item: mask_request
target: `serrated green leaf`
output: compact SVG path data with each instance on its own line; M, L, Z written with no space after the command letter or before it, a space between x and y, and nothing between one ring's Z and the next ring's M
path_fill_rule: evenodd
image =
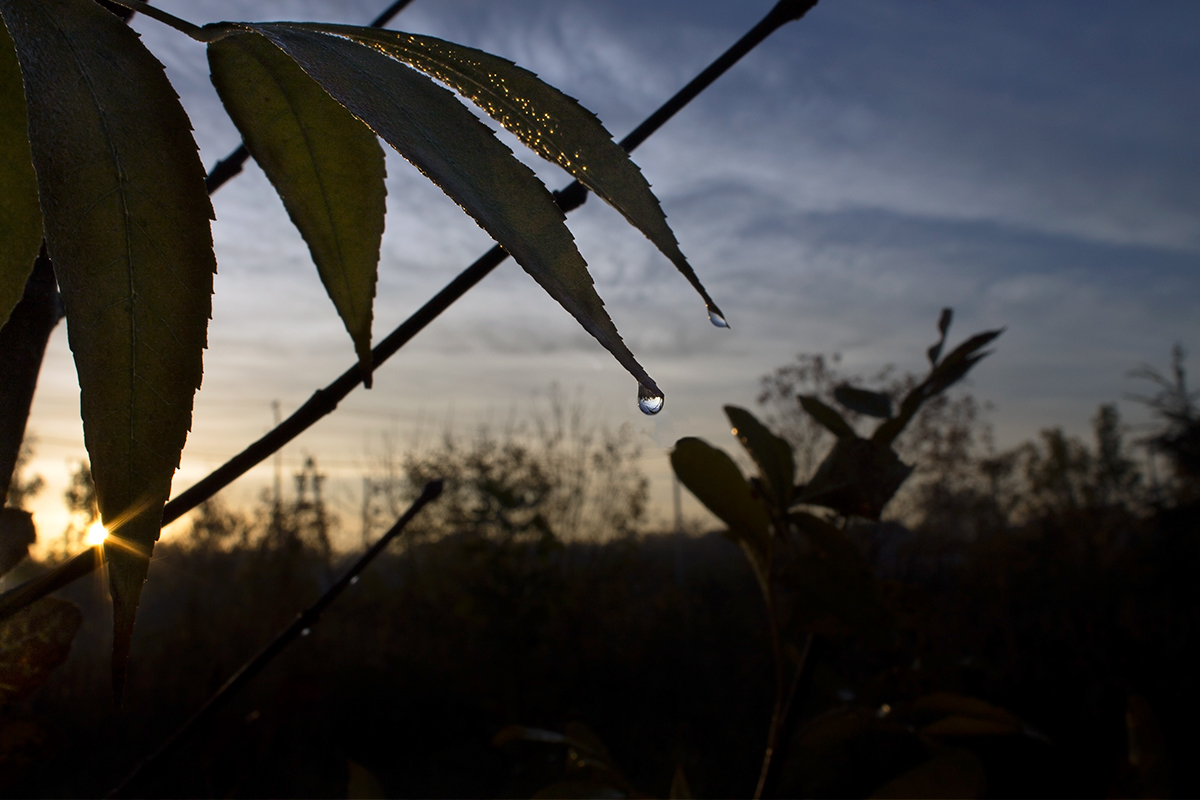
M310 24L298 27L331 32L374 46L391 56L435 78L466 97L543 158L563 168L637 227L677 268L701 296L709 310L723 323L724 317L703 286L681 250L657 198L639 168L594 115L575 100L509 60L479 50L432 37L387 30L349 26Z
M637 379L638 383L661 396L661 391L626 347L604 307L562 214L543 184L450 93L420 73L373 48L287 23L245 24L244 28L263 34L297 62L322 87L404 156L470 214L515 260Z
M84 433L103 521L113 534L105 545L114 609L113 688L121 690L137 605L173 476L190 426L193 395L200 384L215 265L209 222L212 213L189 122L161 66L129 28L91 0L0 0L0 11L16 45L29 103L29 128L47 241L65 303L69 339L79 376Z
M670 456L672 467L680 482L715 515L729 526L730 532L746 553L763 591L767 592L770 518L761 502L754 497L750 486L733 460L723 451L698 438L686 437L678 441Z
M33 166L29 142L25 95L15 47L4 25L0 23L0 327L4 324L21 298L38 253L42 237L42 218L38 198L37 181Z
M207 46L212 81L251 154L277 190L291 218L308 245L322 281L354 343L366 385L370 386L372 310L386 206L384 155L374 134L274 45L258 34L229 35Z
M723 408L732 426L733 432L754 460L779 507L785 509L790 505L792 492L794 488L795 472L793 457L790 445L768 429L752 414L744 408L728 405Z
M856 436L855 431L837 411L813 395L799 395L798 400L803 409L820 424L839 438L852 438Z

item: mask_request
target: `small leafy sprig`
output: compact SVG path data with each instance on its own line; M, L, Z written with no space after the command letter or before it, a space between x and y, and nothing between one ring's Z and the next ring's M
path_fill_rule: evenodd
M740 546L753 571L766 605L775 674L775 701L760 775L754 796L761 797L769 782L777 748L816 634L837 637L853 633L876 636L887 631L889 623L878 586L863 556L842 530L850 517L876 518L914 469L902 462L891 445L925 402L957 383L989 352L983 349L1004 330L977 333L941 359L941 352L952 317L951 309L944 309L938 323L939 341L927 351L931 372L904 396L897 414L889 394L844 385L835 390L835 400L847 410L882 420L869 438L862 438L842 413L812 395L796 397L804 410L838 439L807 483L796 484L794 457L789 445L744 408L725 406L732 431L756 465L759 475L748 480L728 454L697 437L680 438L670 456L675 476L728 528L726 535ZM824 517L831 511L843 524L840 528ZM795 666L789 682L786 672L789 661ZM824 516L812 512L814 507L827 509Z

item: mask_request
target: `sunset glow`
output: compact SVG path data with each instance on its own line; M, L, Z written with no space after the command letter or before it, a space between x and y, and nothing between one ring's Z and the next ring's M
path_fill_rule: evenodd
M89 527L85 533L83 541L86 546L93 546L103 544L108 536L108 531L100 521L96 521Z

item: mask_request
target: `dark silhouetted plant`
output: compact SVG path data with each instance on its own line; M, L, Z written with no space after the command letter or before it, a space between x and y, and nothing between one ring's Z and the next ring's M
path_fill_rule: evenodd
M930 371L895 403L890 395L842 383L832 388L838 404L859 416L880 419L870 437L862 437L842 413L812 393L796 396L803 411L836 438L832 448L803 483L796 484L795 461L789 442L772 432L747 410L732 406L724 407L735 434L759 472L748 481L728 454L698 438L679 439L670 457L679 480L728 527L727 536L741 547L757 578L765 604L770 631L775 680L775 701L755 797L761 797L772 776L772 764L816 635L839 637L852 633L870 637L887 637L890 624L877 583L857 546L843 533L850 518L876 519L914 469L901 461L892 445L925 404L962 379L989 352L984 350L1002 331L977 333L942 358L942 349L951 318L948 308L938 321L940 339L928 352ZM818 382L825 378L825 362L815 360L808 364Z

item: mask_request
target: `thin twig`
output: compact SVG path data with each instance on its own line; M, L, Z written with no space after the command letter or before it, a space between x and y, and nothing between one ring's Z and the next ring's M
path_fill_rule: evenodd
M157 763L172 753L192 736L201 725L295 640L310 631L319 621L321 614L389 544L395 538L402 532L420 510L443 492L443 480L437 479L426 484L421 494L389 530L335 583L311 606L297 615L296 619L230 677L222 687L189 719L155 751L140 761L120 784L109 793L108 797L129 797L141 785Z
M355 364L330 385L318 391L285 421L199 482L165 505L163 525L178 519L268 457L336 408L339 402L363 382L360 367ZM794 0L782 0L772 11L743 37L619 143L630 153L734 64L782 25L801 16L787 16L797 4ZM498 244L466 269L372 350L372 372L509 256ZM79 572L92 556L82 553L53 572L0 595L0 620L5 619L29 603L63 587L91 571ZM567 212L581 205L587 196L587 189L576 180L554 195L561 209ZM225 163L235 161L238 150L214 167L213 175L224 169L230 173L214 185L212 192L241 169L240 162L225 169ZM816 4L816 0L804 0L804 11Z
M767 589L764 595L770 628L773 669L775 681L775 697L760 774L753 797L756 800L761 800L777 744L778 733L782 723L785 700L783 668L783 655L778 622L776 618L773 597L772 582L768 574Z
M373 20L369 23L369 27L374 28L381 28L388 24L393 18L412 2L412 0L396 0L391 5L386 8Z
M139 0L109 0L115 4L121 6L131 11L138 12L159 22L173 28L197 41L204 42L208 41L208 36L203 28L180 18L176 17L161 9Z
M779 761L777 757L781 742L785 742L795 698L805 672L815 638L814 633L807 633L805 644L798 661L793 678L778 718L778 723L773 725L771 749L770 754L765 757L759 785L757 789L756 798L765 794L771 783L772 776L777 773Z
M784 706L782 716L785 724L790 715L795 697L806 668L810 653L814 644L815 635L809 631L806 637L805 645L801 653L793 679Z
M798 20L816 5L819 0L780 0L774 8L755 26L676 94L619 142L630 153L739 60L756 47L770 35L788 22Z

